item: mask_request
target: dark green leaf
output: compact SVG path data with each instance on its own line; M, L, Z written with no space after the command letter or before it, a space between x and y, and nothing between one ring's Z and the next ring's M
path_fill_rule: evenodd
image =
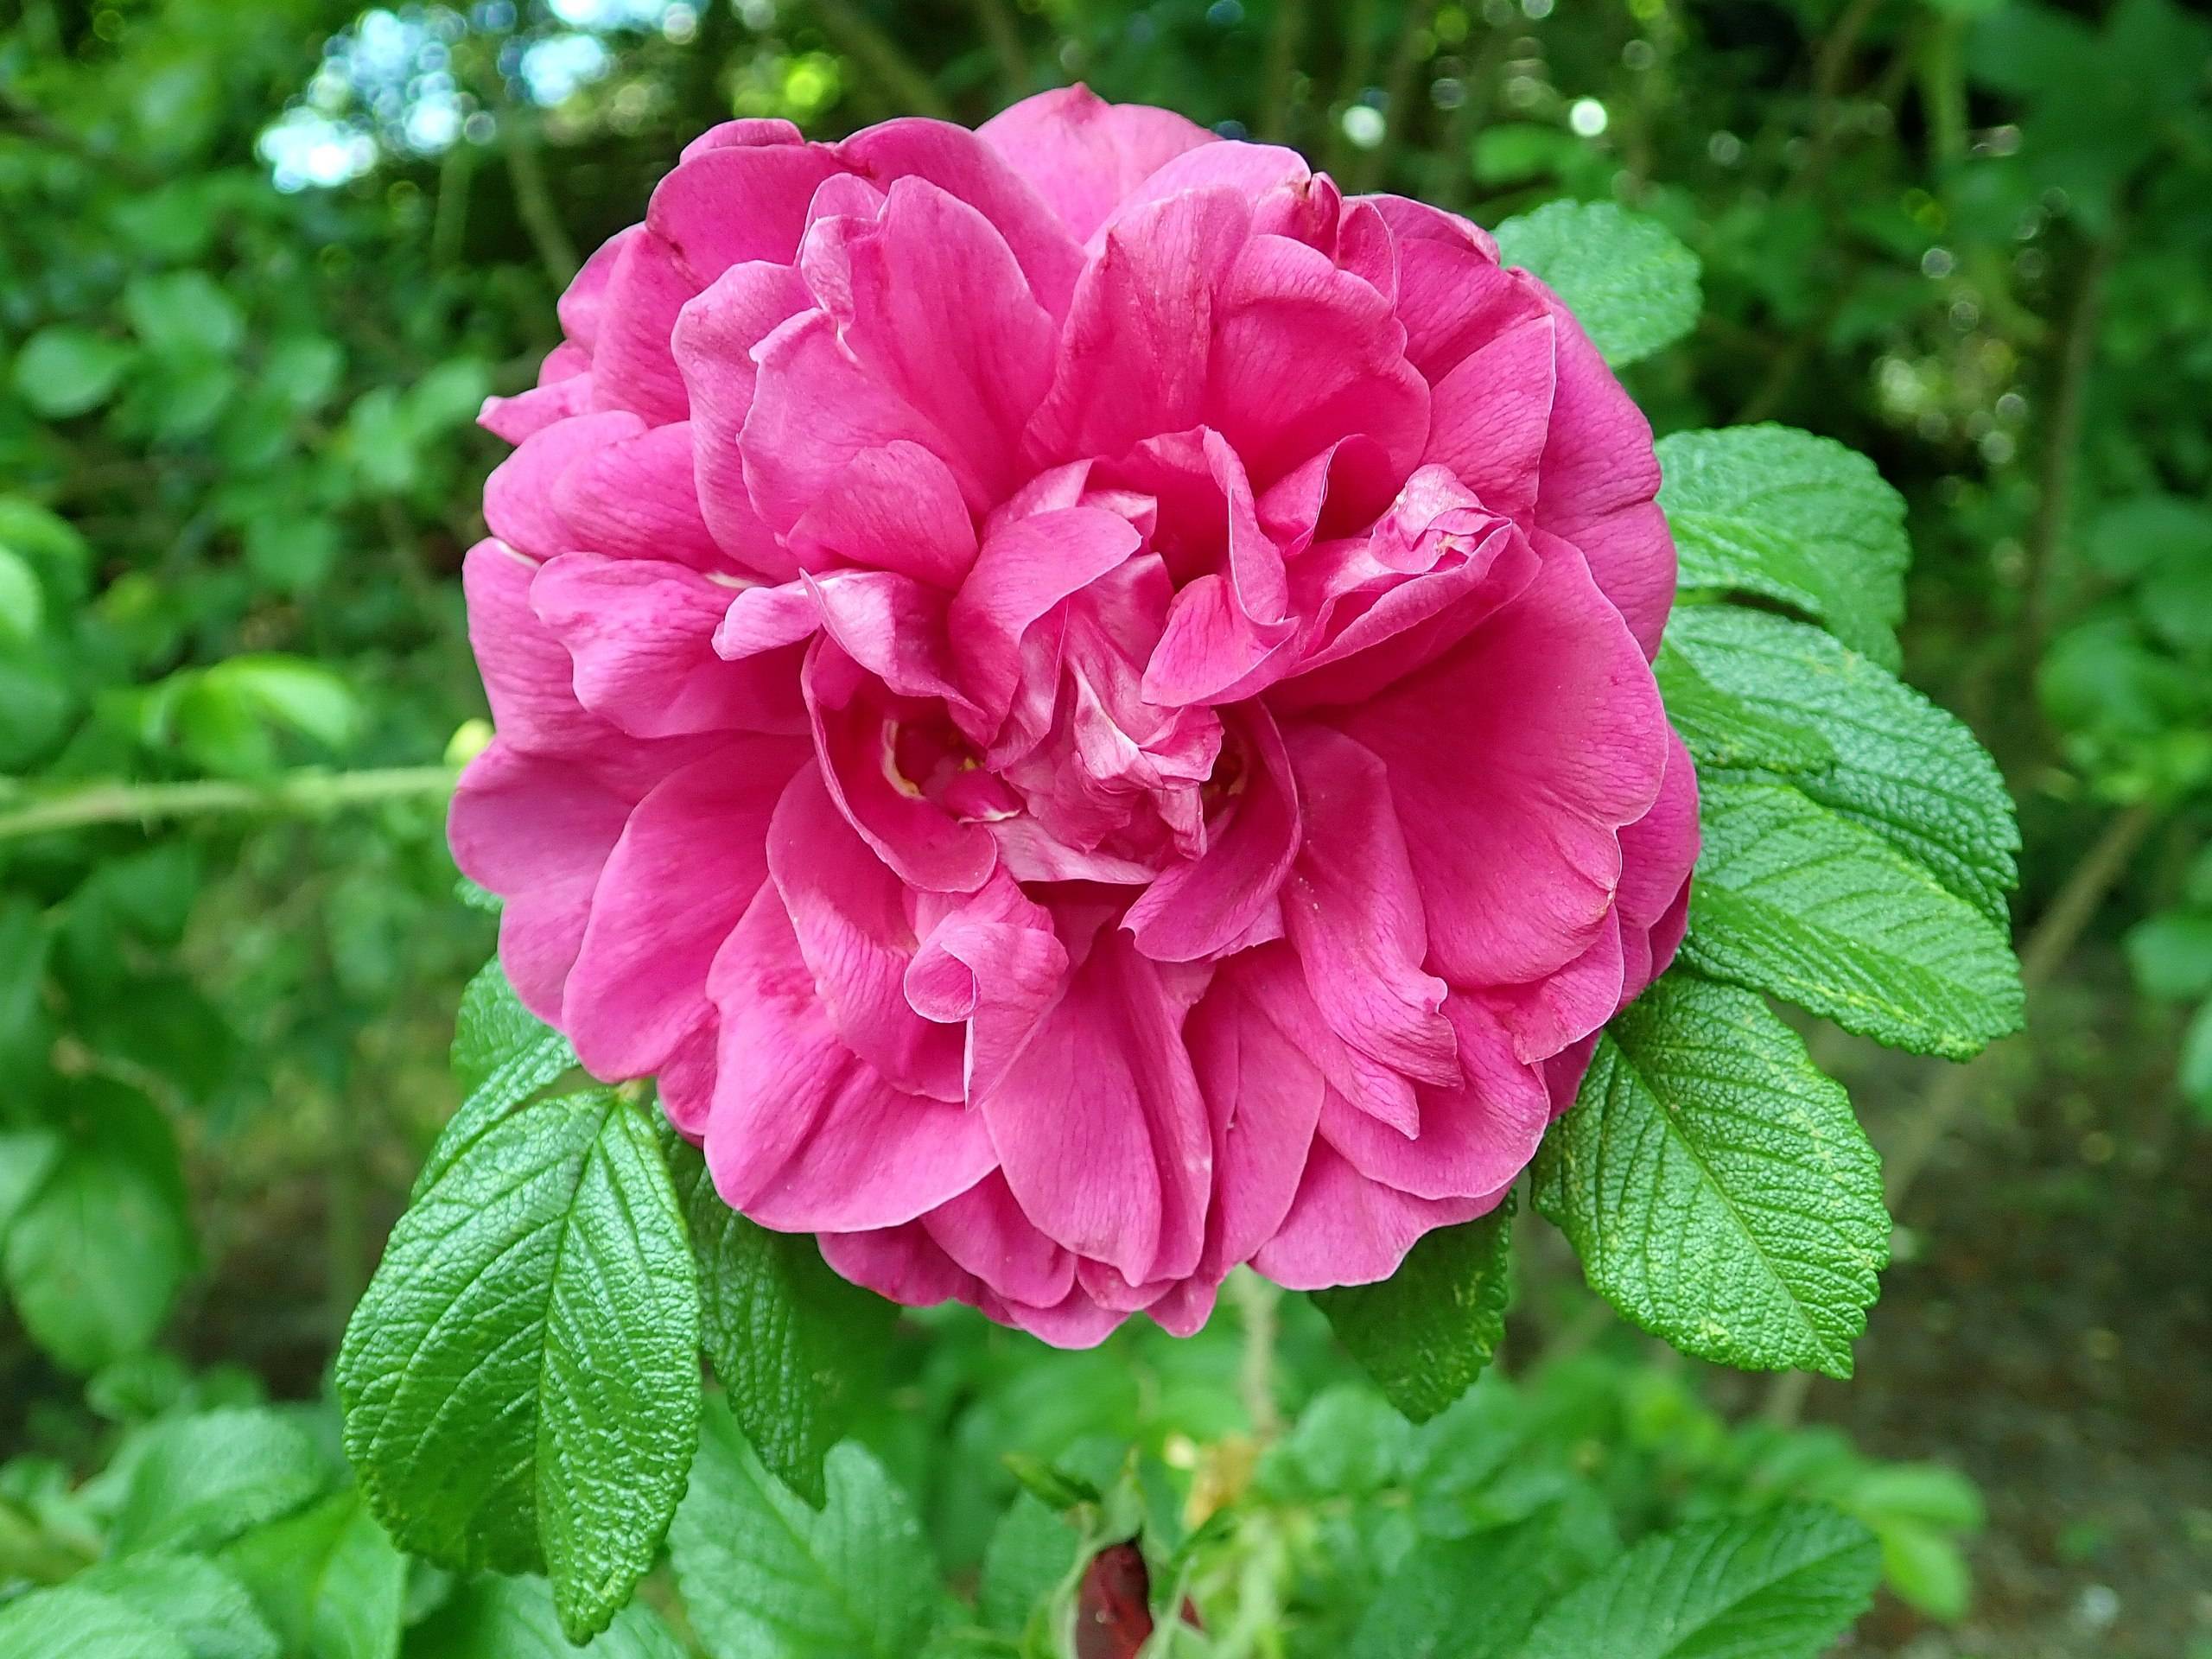
M1451 1405L1473 1384L1502 1342L1510 1286L1509 1274L1514 1201L1510 1189L1496 1210L1470 1223L1431 1231L1416 1244L1392 1278L1376 1284L1315 1292L1313 1298L1345 1346L1376 1380L1394 1406L1414 1422L1425 1421Z
M1903 577L1911 553L1904 526L1904 503L1866 457L1827 438L1777 425L1670 434L1656 446L1665 480L1658 498L1675 538L1681 588L1736 591L1781 601L1823 623L1845 644L1893 670L1899 660L1895 629L1904 612Z
M1028 1629L1033 1612L1073 1577L1079 1565L1080 1535L1066 1520L1030 1492L1022 1491L995 1524L983 1557L977 1611L985 1625L1007 1634L1020 1635Z
M1757 995L1676 969L1616 1019L1599 1044L1576 1104L1545 1136L1535 1167L1535 1203L1573 1243L1591 1285L1631 1321L1699 1357L1753 1369L1803 1368L1846 1377L1890 1243L1878 1160L1840 1087L1813 1068L1801 1041Z
M607 1090L530 1103L497 1123L461 1151L402 1217L341 1347L337 1381L346 1408L346 1446L377 1515L409 1548L455 1567L549 1571L565 1629L580 1640L603 1627L655 1557L691 1459L700 1393L698 1295L676 1199L650 1128L634 1107Z
M826 1462L827 1503L817 1514L765 1470L728 1413L716 1405L708 1412L690 1484L670 1538L671 1558L691 1623L714 1659L910 1659L929 1638L942 1605L938 1573L907 1500L870 1453L849 1442L834 1448Z
M1464 1538L1427 1540L1416 1547L1394 1571L1357 1624L1347 1659L1510 1659L1538 1618L1573 1583L1598 1565L1554 1508L1522 1522Z
M452 1067L467 1096L438 1138L417 1177L410 1198L418 1198L475 1140L513 1109L577 1065L573 1049L563 1035L542 1023L520 1004L495 957L471 981L463 992L451 1054Z
M1813 1659L1862 1613L1870 1603L1878 1572L1878 1551L1864 1527L1831 1510L1785 1507L1742 1519L1700 1522L1649 1538L1550 1610L1519 1650L1518 1659Z
M775 1476L817 1505L824 1501L823 1460L830 1446L843 1435L871 1381L881 1375L883 1354L897 1311L893 1305L844 1281L826 1266L812 1236L774 1232L747 1220L720 1198L697 1148L664 1131L671 1177L682 1202L698 1268L705 1349L742 1433Z
M1648 356L1688 334L1695 325L1701 302L1697 257L1662 225L1610 203L1558 200L1505 221L1496 230L1501 259L1507 264L1528 269L1557 291L1610 365L1618 368Z

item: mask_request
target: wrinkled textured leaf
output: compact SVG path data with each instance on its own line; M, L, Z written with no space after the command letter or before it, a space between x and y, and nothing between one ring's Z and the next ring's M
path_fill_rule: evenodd
M1680 588L1738 591L1780 601L1823 623L1844 644L1893 670L1900 658L1895 631L1904 610L1903 577L1910 558L1903 500L1867 458L1830 439L1775 424L1671 434L1656 445L1664 481L1658 499L1672 530L1680 561Z
M485 1576L461 1587L440 1611L409 1637L408 1659L683 1659L683 1649L658 1615L639 1602L625 1608L600 1635L580 1647L571 1644L563 1631L549 1585L538 1578L509 1579Z
M1835 751L1814 727L1768 712L1713 683L1673 642L1674 624L1670 622L1669 638L1653 666L1669 719L1700 767L1763 770L1786 774L1821 772L1835 764Z
M200 1550L213 1548L256 1525L288 1513L311 1500L327 1483L324 1462L311 1436L292 1416L270 1408L224 1408L167 1420L155 1426L134 1465L111 1535L111 1548L119 1556L146 1550Z
M1878 1550L1864 1526L1831 1510L1790 1506L1741 1519L1695 1523L1649 1538L1560 1602L1541 1620L1519 1653L1519 1659L1813 1659L1869 1605L1879 1569Z
M826 1461L827 1503L817 1514L766 1471L727 1412L715 1404L706 1413L697 1463L670 1538L671 1557L689 1618L714 1659L911 1659L929 1637L941 1604L938 1573L908 1501L871 1454L850 1442L835 1447Z
M1825 809L1790 785L1717 775L1706 779L1700 804L1705 838L1693 887L1685 959L1711 976L1774 994L1885 1045L1953 1058L1967 1058L2023 1022L2024 995L2006 932L1866 826Z
M281 1646L243 1584L232 1574L203 1555L147 1555L98 1564L72 1581L76 1586L113 1598L177 1633L194 1659L278 1659Z
M346 1408L346 1446L375 1511L404 1546L457 1567L549 1571L565 1629L579 1639L603 1627L654 1559L691 1459L700 1395L698 1301L681 1217L650 1127L614 1093L600 1090L523 1106L465 1147L402 1218L346 1336L337 1379Z
M265 1618L279 1634L289 1659L392 1659L398 1649L408 1563L363 1502L358 1490L348 1489L292 1516L240 1536L224 1554L224 1563L245 1584Z
M1694 327L1701 303L1697 257L1662 225L1611 203L1559 200L1503 221L1496 232L1503 262L1530 270L1559 293L1610 365L1618 368L1648 356L1687 334Z
M2008 922L2005 895L2017 883L2020 839L2012 798L1994 763L1966 725L1875 664L1814 627L1734 606L1684 606L1670 619L1662 668L1671 656L1688 661L1715 687L1764 715L1815 727L1833 752L1833 765L1791 779L1806 796L1878 831L2001 925ZM1763 760L1753 763L1774 772L1796 771Z
M70 1584L35 1592L0 1608L0 1654L10 1659L194 1659L182 1637L123 1600Z
M566 1037L540 1021L521 1005L495 956L471 981L463 992L451 1054L451 1065L466 1096L438 1138L416 1179L410 1198L418 1198L465 1148L513 1107L547 1087L578 1064Z
M898 1311L893 1304L842 1279L824 1263L812 1236L777 1233L750 1222L720 1198L698 1150L665 1130L662 1139L698 1267L703 1344L741 1430L773 1475L818 1507L824 1500L823 1456L849 1427L862 1389L881 1374L883 1352Z
M1414 1422L1427 1421L1463 1395L1489 1363L1503 1337L1510 1283L1511 1219L1516 1205L1510 1189L1497 1210L1462 1225L1431 1231L1414 1247L1393 1277L1379 1283L1316 1292L1313 1297L1346 1348L1373 1376L1392 1404Z
M1630 1320L1692 1355L1750 1369L1803 1368L1844 1378L1889 1249L1890 1224L1883 1205L1878 1161L1838 1085L1813 1068L1801 1040L1753 994L1675 969L1618 1018L1599 1042L1576 1104L1545 1136L1535 1167L1534 1202L1573 1241L1591 1285Z

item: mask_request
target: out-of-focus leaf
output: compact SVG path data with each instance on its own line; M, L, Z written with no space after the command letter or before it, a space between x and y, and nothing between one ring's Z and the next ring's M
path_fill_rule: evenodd
M136 354L130 346L78 325L59 322L33 334L17 353L13 368L13 382L17 393L35 413L51 419L65 419L88 412L108 399Z
M298 1512L244 1534L224 1551L223 1562L246 1585L269 1623L281 1637L288 1659L393 1659L399 1647L407 1563L353 1489L348 1487Z
M288 1513L315 1497L327 1482L326 1465L313 1440L293 1418L270 1408L224 1409L167 1420L152 1428L143 1450L134 1463L112 1534L111 1547L120 1556L150 1550L187 1551L213 1548L251 1528Z

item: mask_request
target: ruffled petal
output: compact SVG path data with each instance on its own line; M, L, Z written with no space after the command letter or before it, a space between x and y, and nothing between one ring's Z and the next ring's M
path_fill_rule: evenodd
M1174 112L1147 106L1109 105L1083 85L1041 92L1014 104L977 129L977 136L1030 183L1076 241L1085 241L1129 193L1176 156L1215 140L1213 135Z

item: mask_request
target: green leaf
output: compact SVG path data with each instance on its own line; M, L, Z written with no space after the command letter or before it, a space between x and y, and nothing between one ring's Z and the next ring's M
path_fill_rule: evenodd
M299 1512L244 1535L226 1550L223 1562L241 1580L282 1639L288 1659L393 1659L398 1649L408 1562L366 1508L358 1490L349 1487Z
M1557 292L1610 365L1617 368L1641 359L1680 339L1695 326L1701 302L1698 258L1662 225L1607 202L1556 200L1500 224L1496 232L1503 263L1528 269Z
M2183 1035L2177 1071L2177 1083L2183 1097L2196 1107L2201 1118L2212 1122L2212 1000L2198 1007Z
M72 1584L35 1592L0 1608L0 1653L10 1659L194 1659L182 1637L125 1602Z
M1871 460L1829 439L1775 424L1671 434L1656 445L1664 480L1658 499L1673 532L1680 563L1680 587L1745 593L1779 601L1822 623L1845 644L1892 671L1900 660L1895 630L1904 610L1903 577L1910 558L1903 499L1880 476Z
M2012 798L1994 763L1966 725L1880 667L1815 627L1732 606L1685 606L1671 618L1661 662L1679 655L1721 690L1766 715L1815 728L1833 751L1834 765L1790 779L1806 796L1877 831L2000 925L2008 924L2005 894L2017 884L2019 838ZM1792 770L1765 760L1769 772Z
M232 1574L206 1557L189 1555L152 1555L99 1563L71 1582L79 1587L103 1594L131 1607L180 1635L193 1659L279 1659L279 1642L260 1615L245 1587Z
M581 1646L572 1644L563 1632L550 1586L540 1578L506 1579L485 1576L463 1586L408 1639L407 1659L683 1659L683 1649L658 1613L636 1602L620 1611L603 1631Z
M346 1409L346 1443L375 1512L405 1547L454 1567L548 1571L565 1629L579 1641L604 1627L652 1562L682 1489L696 1439L700 1389L698 1295L676 1198L643 1116L612 1091L598 1090L524 1105L463 1147L402 1217L345 1337L336 1376Z
M927 1642L941 1604L938 1572L907 1499L869 1453L851 1442L837 1446L826 1460L827 1503L818 1514L766 1471L728 1413L716 1405L706 1414L697 1463L670 1538L671 1558L690 1622L714 1659L908 1659Z
M1431 1419L1465 1393L1491 1360L1504 1335L1514 1198L1510 1188L1503 1202L1488 1214L1460 1225L1431 1231L1415 1245L1393 1277L1379 1283L1316 1292L1312 1295L1344 1344L1375 1379L1393 1405L1416 1424Z
M232 657L204 671L205 689L334 750L348 747L359 728L363 713L359 697L341 677L320 664L294 656L266 653Z
M22 646L37 636L43 624L46 607L43 590L37 575L27 559L3 543L0 543L0 645Z
M223 1409L167 1420L150 1428L145 1447L134 1463L111 1537L111 1549L119 1556L155 1550L190 1551L211 1548L252 1527L297 1509L317 1495L327 1483L323 1459L310 1436L288 1415L266 1407Z
M1430 1539L1417 1545L1394 1570L1357 1624L1346 1659L1413 1659L1426 1654L1440 1659L1511 1659L1541 1613L1599 1562L1587 1554L1556 1506L1520 1522L1463 1538Z
M13 369L14 387L35 415L48 419L65 419L88 412L108 398L136 354L131 347L76 324L51 324L31 336L17 354Z
M1813 1067L1799 1039L1754 995L1675 970L1617 1018L1599 1042L1575 1105L1544 1137L1535 1166L1534 1202L1573 1243L1590 1284L1630 1320L1696 1357L1753 1369L1804 1368L1845 1378L1888 1251L1890 1224L1883 1206L1878 1162L1840 1087Z
M129 1090L95 1084L86 1089L91 1133L69 1141L43 1182L17 1213L5 1236L4 1275L23 1325L42 1349L71 1370L86 1374L145 1348L160 1330L190 1262L193 1249L173 1141L156 1109Z
M1790 1506L1746 1518L1694 1523L1647 1539L1551 1609L1519 1650L1518 1659L1813 1659L1866 1609L1878 1579L1878 1556L1873 1540L1859 1523L1830 1510Z
M984 1625L1014 1636L1026 1632L1036 1611L1074 1577L1081 1564L1082 1537L1066 1520L1029 1491L1020 1491L995 1526L982 1559L977 1611Z
M2212 912L2171 911L2152 916L2132 928L2124 938L2124 947L2136 982L2145 995L2166 1001L2189 1001L2212 992Z
M1962 1060L2020 1026L2024 1006L2018 968L2005 931L1865 825L1827 810L1790 785L1716 774L1704 779L1700 806L1705 836L1693 885L1685 959L1708 976L1774 994L1887 1046Z
M471 980L462 995L451 1054L453 1070L467 1092L463 1102L439 1136L416 1180L410 1200L418 1199L466 1149L513 1108L552 1084L579 1064L566 1037L539 1021L521 1005L496 957Z
M122 300L124 314L143 344L162 357L223 356L236 350L244 338L245 324L238 306L208 273L196 269L136 276L126 285Z
M811 1235L779 1233L759 1226L734 1211L718 1194L698 1150L664 1129L662 1138L698 1268L703 1345L741 1430L773 1475L817 1506L824 1501L823 1458L849 1427L870 1380L881 1376L884 1352L898 1312L894 1305L842 1279L826 1265Z
M1755 769L1788 774L1824 772L1836 763L1835 751L1818 730L1805 723L1769 712L1713 684L1675 644L1671 633L1653 665L1669 719L1700 768Z
M0 1240L3 1240L16 1215L31 1200L59 1160L63 1144L60 1135L52 1129L39 1128L0 1132Z

